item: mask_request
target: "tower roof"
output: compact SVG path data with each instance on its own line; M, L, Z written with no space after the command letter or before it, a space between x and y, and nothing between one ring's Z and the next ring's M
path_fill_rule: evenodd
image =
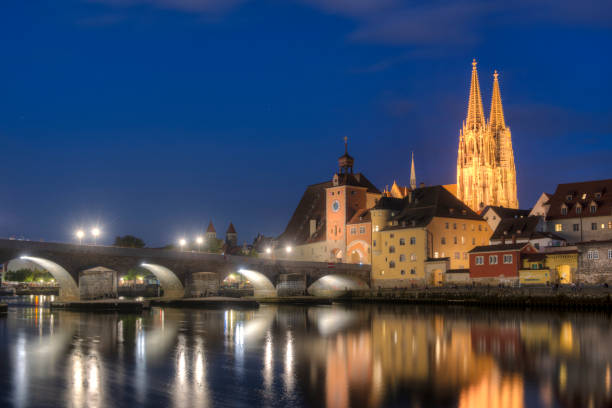
M505 128L505 123L502 104L500 91L498 79L499 74L495 70L494 75L493 89L491 105L490 112L489 124L493 130L502 128L501 129Z
M210 232L216 233L216 231L213 225L212 221L210 221L206 231L208 233L212 233Z
M484 127L485 122L481 94L479 84L477 69L477 63L475 58L472 63L472 72L467 116L466 121L466 126L469 128L479 128Z
M235 234L236 232L235 227L234 229L233 223L230 222L229 226L226 232L227 233L231 233Z
M414 156L414 152L412 152L411 168L410 179L410 186L412 190L416 189L416 176L415 171Z
M350 169L351 174L353 170L354 160L348 153L348 137L345 136L344 140L345 146L345 153L338 160L339 167L341 170L341 172L348 173Z

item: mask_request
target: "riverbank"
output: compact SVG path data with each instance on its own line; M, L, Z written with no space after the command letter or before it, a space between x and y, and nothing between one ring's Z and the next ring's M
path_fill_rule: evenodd
M255 309L259 307L259 302L253 299L245 298L213 297L204 297L202 298L162 299L164 298L150 299L149 301L151 306L167 307L188 308L224 309L226 308L237 309Z
M483 306L497 308L505 307L516 308L584 309L591 310L612 310L611 288L595 287L578 288L528 287L517 288L497 287L467 287L462 288L392 289L387 290L351 292L334 299L335 303L410 303L417 304Z
M106 299L102 300L78 301L68 301L62 302L56 301L50 303L50 309L61 309L75 311L104 312L122 312L129 313L140 312L144 309L150 307L148 301L125 300L113 299Z

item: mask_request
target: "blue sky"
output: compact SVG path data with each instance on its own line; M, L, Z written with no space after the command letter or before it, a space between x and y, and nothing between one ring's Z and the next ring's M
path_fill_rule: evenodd
M431 185L455 181L458 133L465 116L472 58L477 58L485 111L489 109L493 69L498 69L507 123L513 132L520 207L530 207L542 191L553 192L557 183L612 177L612 52L612 5L605 1L488 1L310 0L74 0L40 1L4 0L0 6L0 135L3 164L0 235L69 242L76 227L100 224L109 243L116 235L135 234L151 245L162 245L199 232L211 219L222 233L233 220L241 241L251 241L258 232L273 236L282 232L306 185L330 179L343 152L342 138L346 135L357 169L381 188L395 180L408 184L410 151L415 152L418 181Z

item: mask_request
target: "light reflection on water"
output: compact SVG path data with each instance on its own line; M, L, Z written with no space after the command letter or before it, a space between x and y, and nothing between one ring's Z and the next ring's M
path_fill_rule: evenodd
M0 406L62 406L85 407L128 406L180 407L233 406L324 406L336 408L392 406L481 408L560 407L602 407L611 405L612 324L608 315L590 314L504 311L410 307L360 307L324 306L307 308L262 306L258 311L221 311L154 309L141 315L89 314L49 310L40 299L30 307L12 307L8 316L0 319Z

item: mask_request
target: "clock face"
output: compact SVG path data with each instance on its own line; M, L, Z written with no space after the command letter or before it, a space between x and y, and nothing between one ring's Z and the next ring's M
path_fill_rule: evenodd
M332 204L332 209L335 213L336 212L340 209L340 204L338 200L334 200Z

